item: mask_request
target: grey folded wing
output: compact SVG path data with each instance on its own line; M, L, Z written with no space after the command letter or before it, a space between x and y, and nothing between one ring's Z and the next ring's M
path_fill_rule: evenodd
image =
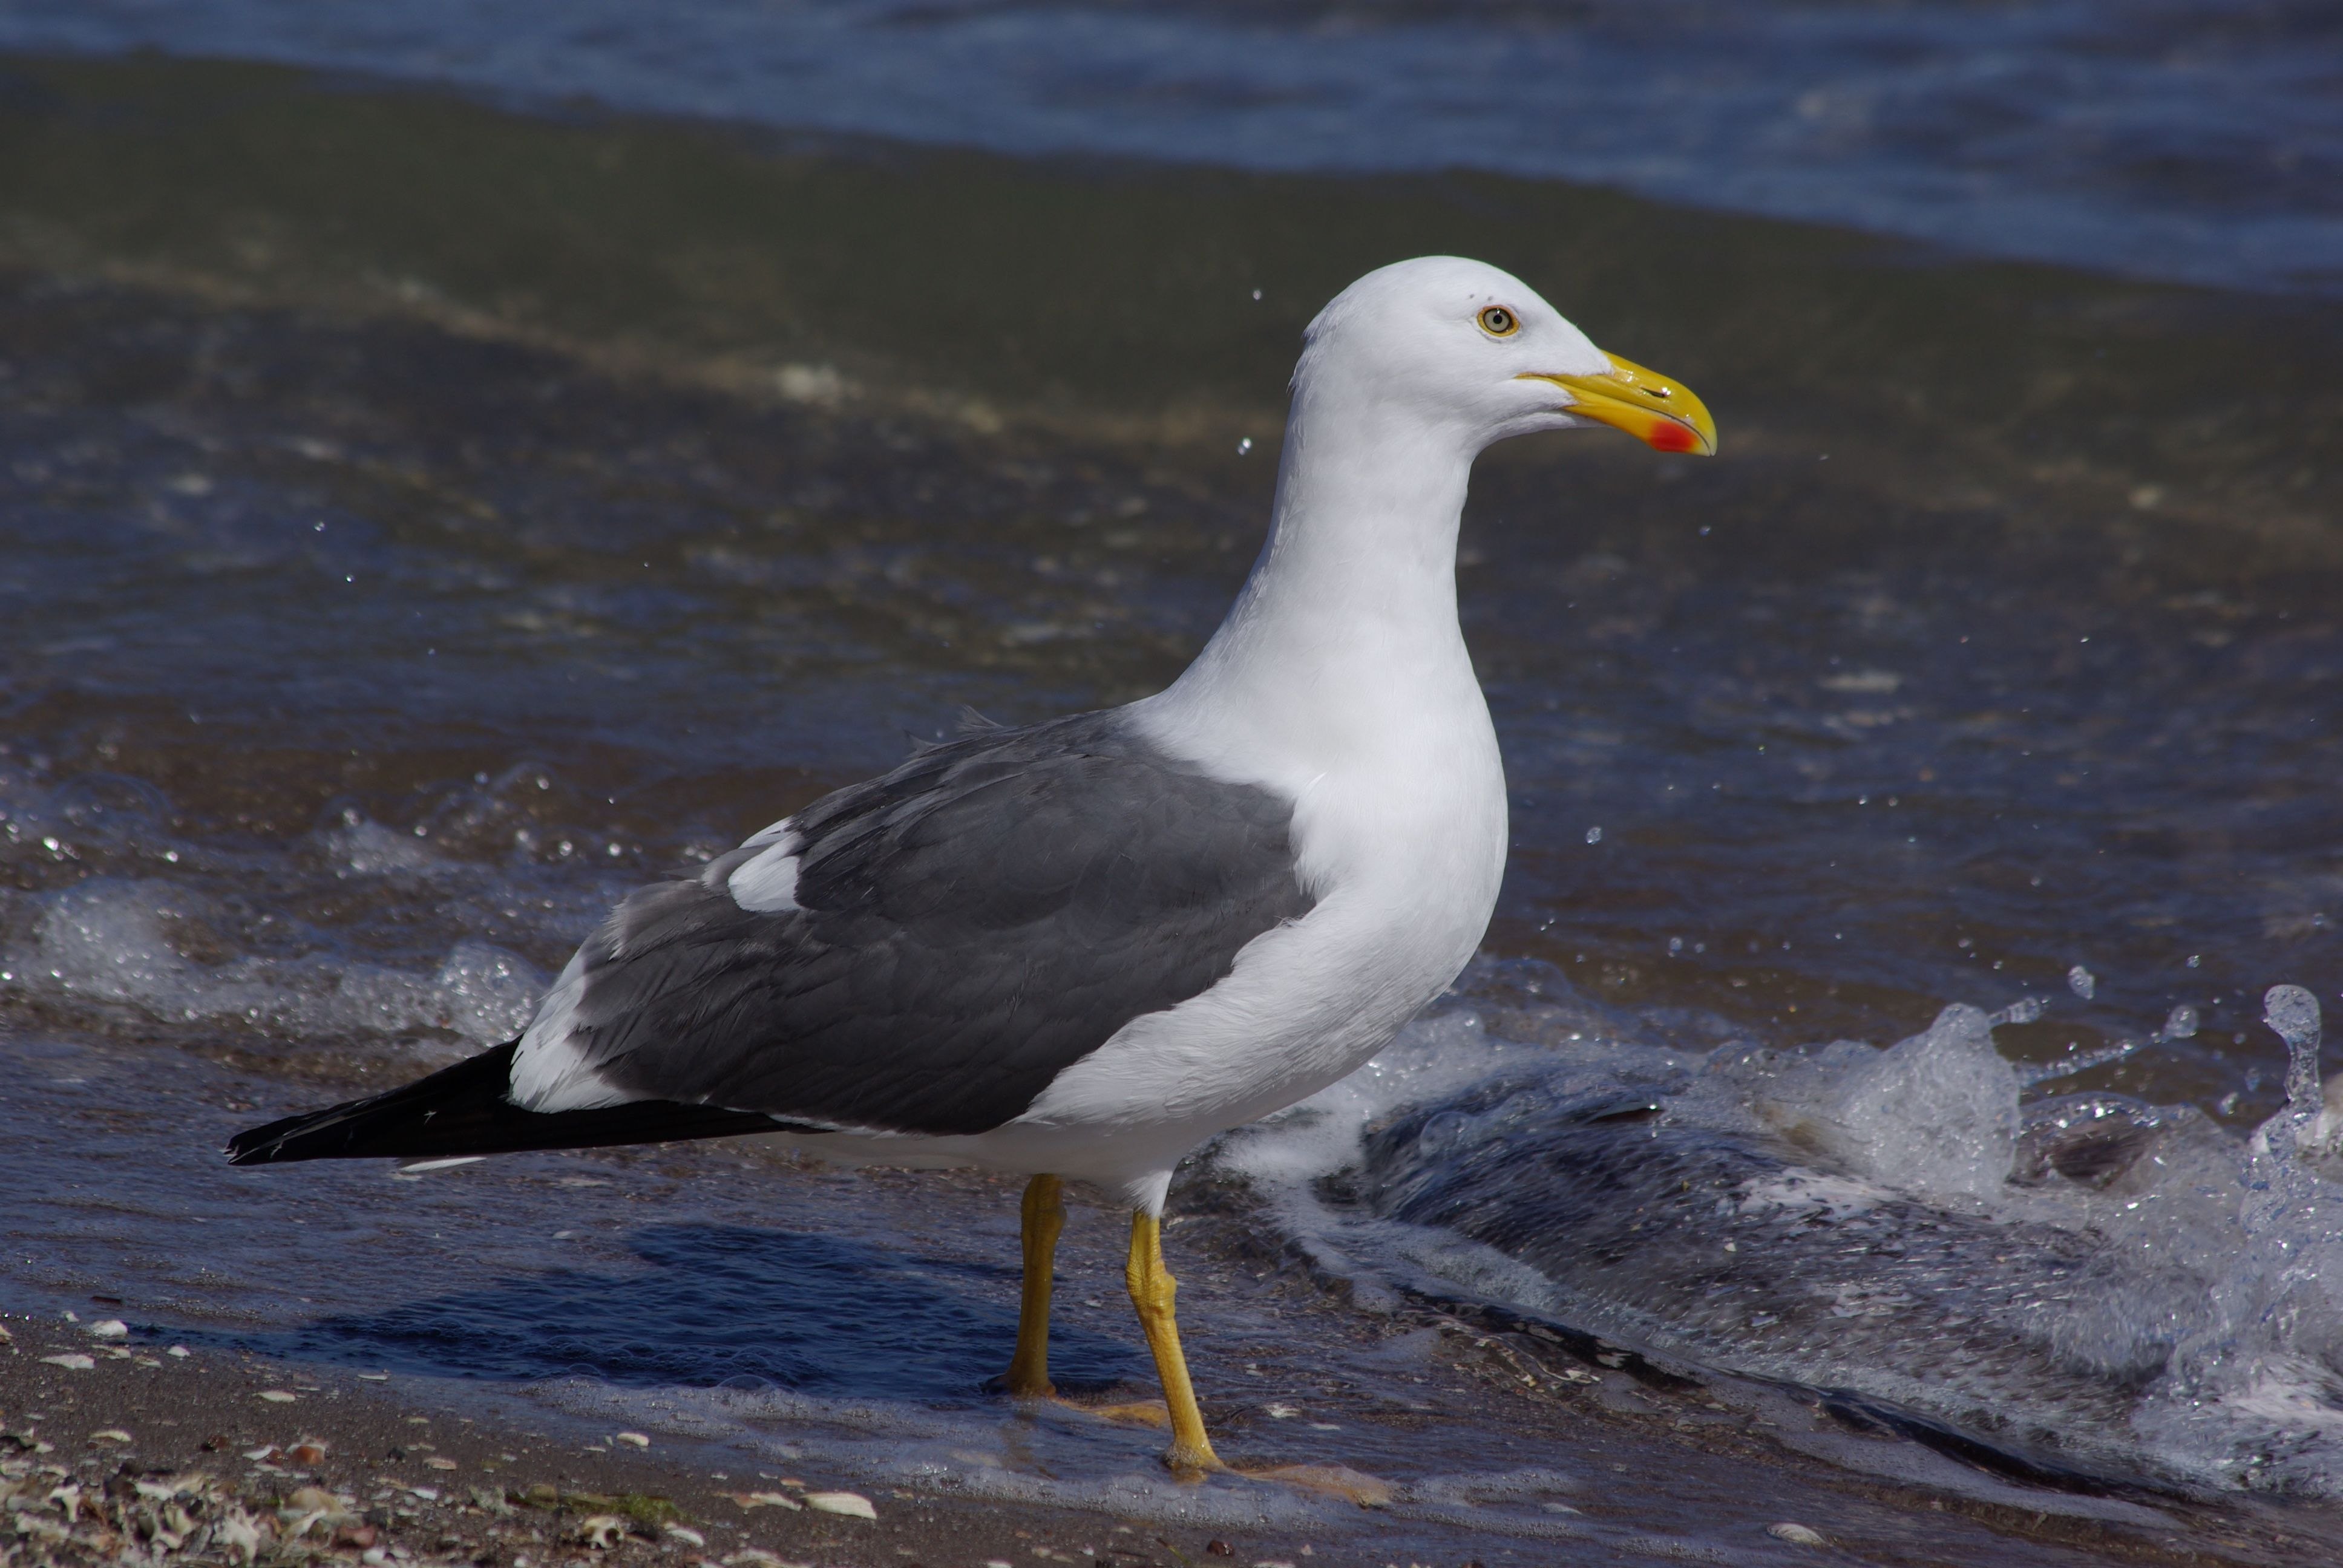
M759 847L721 857L702 877L656 883L628 897L580 952L583 971L567 1044L597 1080L629 1096L760 1111L831 1126L945 1135L981 1132L1015 1118L1058 1076L1139 1016L1176 1006L1225 978L1246 944L1312 907L1296 872L1290 801L1263 788L1216 779L1161 752L1113 711L966 737L920 752L884 776L828 796L790 819L799 850L793 908L747 910L728 890L728 876Z

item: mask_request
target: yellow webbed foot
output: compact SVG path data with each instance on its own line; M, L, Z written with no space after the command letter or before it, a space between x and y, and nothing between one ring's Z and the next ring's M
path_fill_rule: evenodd
M1072 1405L1084 1413L1111 1422L1168 1429L1172 1424L1171 1412L1166 1404L1158 1399L1093 1405Z
M1240 1470L1235 1473L1249 1479L1272 1481L1348 1500L1363 1507L1388 1506L1393 1496L1393 1486L1380 1479L1343 1465L1298 1463Z

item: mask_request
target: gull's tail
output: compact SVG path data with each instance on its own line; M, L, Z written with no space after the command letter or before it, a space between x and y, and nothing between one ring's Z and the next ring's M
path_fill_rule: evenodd
M395 1091L278 1121L238 1134L226 1146L230 1163L246 1165L328 1158L442 1157L643 1143L789 1130L798 1125L763 1113L663 1101L644 1101L595 1109L544 1113L527 1111L507 1098L516 1041L497 1047Z

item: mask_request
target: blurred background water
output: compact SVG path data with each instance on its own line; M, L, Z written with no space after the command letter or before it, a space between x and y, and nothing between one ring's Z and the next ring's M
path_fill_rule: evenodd
M1301 326L1335 289L1383 262L1433 250L1479 256L1518 272L1602 344L1683 377L1715 409L1724 456L1658 457L1616 438L1545 438L1483 461L1459 568L1513 792L1514 858L1483 962L1455 1005L1555 1050L1606 1030L1678 1065L1700 1053L1920 1031L1946 1002L2047 1008L1996 1030L1999 1049L2034 1065L2145 1040L2183 1006L2198 1027L2058 1085L2195 1110L2240 1150L2283 1099L2285 1050L2257 1020L2278 980L2338 1000L2336 922L2343 919L2343 23L2331 6L2223 5L0 6L0 1049L13 1203L0 1301L141 1302L156 1322L240 1324L297 1353L371 1354L423 1374L481 1370L444 1347L562 1295L548 1228L626 1183L635 1158L563 1156L391 1183L378 1171L235 1173L207 1151L234 1127L395 1081L506 1035L614 897L658 869L705 855L938 733L963 702L1009 721L1127 699L1175 674L1215 622L1257 547ZM793 1211L858 1292L892 1292L903 1205L704 1151L660 1156L745 1184L662 1187L663 1221L602 1259L614 1271ZM981 1327L1011 1299L973 1252L900 1296L956 1349L882 1394L980 1408ZM546 1221L486 1242L441 1303L387 1312L458 1213ZM340 1284L256 1283L299 1268L290 1202L355 1229ZM1232 1293L1199 1299L1278 1340L1241 1259L1248 1239L1192 1231ZM1723 1462L1675 1524L1737 1541ZM1258 1290L1318 1302L1315 1265L1264 1266ZM767 1292L765 1264L709 1285L704 1307ZM560 1372L596 1325L549 1332L542 1370ZM995 1191L934 1189L974 1217Z
M712 0L653 9L610 0L553 7L507 1L410 0L396 5L228 0L192 7L143 0L93 0L87 5L9 6L0 37L19 46L111 54L133 47L322 66L481 90L508 103L605 106L1036 156L1109 156L1260 170L1366 173L1466 169L1599 184L1699 206L1850 225L1984 253L2222 286L2332 291L2343 286L2343 22L2321 0L1913 0L1880 5L1810 0L1742 5L1721 0L1273 0L1077 5L976 0Z

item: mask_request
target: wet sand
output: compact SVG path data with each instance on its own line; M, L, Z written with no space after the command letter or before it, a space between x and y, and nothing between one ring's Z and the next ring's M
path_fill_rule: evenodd
M242 1556L218 1523L239 1507L261 1530L260 1558L494 1564L648 1560L766 1568L776 1563L877 1564L1089 1562L1122 1567L1304 1557L1343 1562L1299 1541L1128 1523L1077 1511L966 1503L893 1490L857 1493L857 1483L817 1472L727 1472L724 1455L662 1434L639 1446L611 1435L562 1437L467 1414L364 1382L347 1372L199 1350L175 1357L164 1339L98 1339L77 1325L7 1318L0 1360L0 1449L12 1524L25 1512L49 1523L0 1535L0 1562L112 1564L131 1555L138 1506L168 1505L136 1492L136 1482L186 1487L179 1503L210 1535L189 1535L184 1560L211 1562ZM875 1520L804 1506L808 1493L867 1502ZM301 1489L322 1488L340 1503L297 1540L291 1527L317 1508ZM70 1530L50 1491L77 1485L83 1493ZM45 1501L24 1510L18 1499L32 1480ZM126 1540L118 1504L128 1503L135 1529Z
M97 1298L75 1318L0 1317L0 1495L9 1494L0 1561L28 1565L116 1563L175 1503L193 1524L177 1552L142 1546L159 1563L463 1563L513 1568L596 1563L879 1565L1026 1563L1333 1565L1530 1563L1598 1548L1578 1534L1586 1526L1628 1527L1626 1558L1950 1565L2097 1563L2288 1564L2325 1561L2314 1520L2248 1506L2208 1509L2167 1497L2097 1498L2011 1485L1979 1473L1945 1486L1958 1466L1825 1407L1796 1420L1664 1362L1604 1346L1567 1345L1526 1319L1418 1304L1385 1321L1384 1341L1416 1342L1423 1413L1342 1412L1347 1432L1314 1440L1330 1467L1434 1422L1479 1432L1493 1462L1570 1462L1610 1477L1539 1525L1508 1528L1521 1498L1399 1485L1394 1507L1358 1510L1334 1528L1244 1530L876 1484L811 1460L777 1459L659 1427L636 1434L476 1383L403 1377L381 1383L345 1367L182 1344L166 1331L103 1332L110 1314L136 1310ZM1704 1452L1700 1473L1735 1475L1735 1497L1706 1502L1741 1520L1704 1540L1672 1537L1655 1484L1697 1486L1668 1456ZM1241 1465L1263 1436L1242 1405L1208 1389L1207 1407ZM1340 1333L1341 1307L1292 1281L1295 1338ZM1244 1204L1191 1188L1192 1231L1242 1229ZM874 1520L825 1513L801 1500L826 1492L862 1498ZM1480 1529L1426 1531L1435 1511L1452 1526L1480 1511ZM54 1490L81 1488L70 1531ZM1104 1217L1076 1209L1074 1231L1099 1232ZM1118 1384L1080 1396L1131 1398L1145 1391ZM259 1532L248 1556L230 1519ZM1746 1542L1719 1556L1718 1534Z

